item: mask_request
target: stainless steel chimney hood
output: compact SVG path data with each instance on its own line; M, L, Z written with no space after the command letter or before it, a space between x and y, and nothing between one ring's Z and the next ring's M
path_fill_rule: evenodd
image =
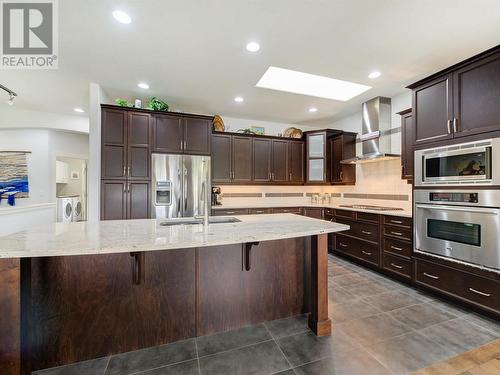
M400 158L400 155L391 153L391 99L383 97L376 97L362 104L362 134L360 137L362 144L362 155L340 161L343 164L357 164L390 160Z

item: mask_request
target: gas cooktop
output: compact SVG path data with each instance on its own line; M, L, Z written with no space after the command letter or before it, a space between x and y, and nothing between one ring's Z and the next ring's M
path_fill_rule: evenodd
M339 207L342 207L356 209L362 209L380 211L394 211L403 210L402 208L388 207L379 206L371 205L339 205Z

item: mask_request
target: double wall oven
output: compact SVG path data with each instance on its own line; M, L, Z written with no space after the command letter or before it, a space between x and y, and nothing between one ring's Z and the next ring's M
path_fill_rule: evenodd
M415 250L454 259L474 265L500 270L500 189L500 138L443 147L438 149L421 150L415 151L415 179L414 206L415 228Z

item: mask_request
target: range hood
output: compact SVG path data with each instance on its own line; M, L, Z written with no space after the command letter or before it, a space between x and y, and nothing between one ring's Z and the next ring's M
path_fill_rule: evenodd
M360 137L362 144L362 155L340 161L343 164L357 164L390 160L400 158L400 155L391 153L391 99L383 97L376 97L362 104L362 134Z

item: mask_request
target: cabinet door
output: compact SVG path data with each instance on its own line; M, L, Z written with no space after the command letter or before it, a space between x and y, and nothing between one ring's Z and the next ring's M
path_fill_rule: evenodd
M288 141L284 140L272 140L272 181L277 182L288 182Z
M184 120L184 153L191 154L210 155L210 139L212 124L211 120L185 117Z
M289 181L292 183L304 183L304 142L290 141L288 145L289 172Z
M252 182L252 138L248 137L232 136L232 182Z
M304 215L308 217L319 219L323 219L323 210L322 208L308 207L304 207Z
M150 175L150 151L149 146L151 130L151 115L144 113L132 113L129 114L128 123L127 162L127 178L132 179L148 179Z
M500 52L490 57L464 67L453 74L454 86L454 123L455 137L460 137L497 130L500 130Z
M118 179L125 178L127 170L126 150L127 136L127 111L121 110L117 110L103 109L101 125L102 129L101 135L102 139L101 162L101 177L104 179Z
M331 163L331 181L334 183L342 183L342 166L340 162L343 158L343 143L342 136L338 136L330 140L331 144L331 150L332 154Z
M103 180L101 183L101 220L122 220L126 219L126 196L127 182L123 180Z
M312 183L310 182L325 183L327 178L326 163L326 132L320 132L318 133L313 133L307 134L307 182Z
M212 147L211 165L212 175L212 183L227 183L231 182L232 172L231 147L231 135L217 134L213 133L211 137Z
M254 182L269 182L271 179L271 139L263 139L253 138L253 166Z
M153 152L176 153L181 153L183 145L184 129L181 117L173 115L164 114L155 114L154 118L153 147Z
M414 122L414 134L415 144L419 144L453 138L451 119L453 118L452 107L452 86L451 75L446 75L424 85L414 89L413 94Z
M128 182L127 191L127 219L146 219L150 218L150 207L151 203L150 194L150 186L149 182L145 181L132 181Z
M412 180L413 178L414 161L413 140L413 131L412 116L411 112L401 116L401 123L401 152L402 174L402 178Z

